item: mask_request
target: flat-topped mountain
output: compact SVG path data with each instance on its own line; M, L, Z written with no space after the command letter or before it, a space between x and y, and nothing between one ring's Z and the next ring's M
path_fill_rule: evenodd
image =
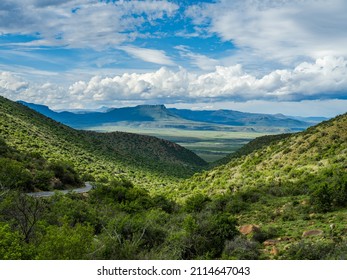
M87 128L123 122L132 125L140 125L144 123L154 127L176 127L182 129L194 127L198 127L202 129L216 130L225 129L232 127L236 130L244 130L246 126L248 129L262 130L266 131L270 128L280 128L292 131L302 130L313 124L312 123L278 114L275 115L247 113L230 110L220 110L200 111L181 109L167 108L163 105L140 105L133 107L115 108L111 108L104 112L86 112L74 113L65 111L61 112L56 112L45 106L20 101L20 103L29 107L57 121L75 128Z

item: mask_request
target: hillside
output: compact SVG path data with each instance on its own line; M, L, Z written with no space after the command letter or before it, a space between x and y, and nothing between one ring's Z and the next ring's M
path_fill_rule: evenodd
M216 210L235 215L244 238L230 243L228 250L230 254L242 258L255 258L261 249L263 259L347 259L347 253L346 225L347 207L347 113L310 128L303 132L290 135L276 136L278 140L265 137L255 140L247 145L234 155L229 157L229 162L221 165L211 170L196 174L182 185L180 191L181 195L186 194L189 202L199 208L200 212Z
M22 105L0 97L0 136L8 146L27 153L38 153L48 161L69 161L82 177L99 179L116 175L120 175L142 184L148 185L150 180L152 185L168 177L186 177L192 174L204 166L205 162L193 153L176 144L153 137L127 133L98 133L75 130L54 121ZM152 180L153 176L157 178Z
M221 165L226 164L232 160L249 154L256 150L257 150L270 145L274 142L290 137L293 134L287 133L286 134L282 134L268 135L260 136L252 140L234 152L226 156L221 159L210 164L210 167L215 167Z
M286 183L295 183L302 179L317 175L327 169L345 171L347 160L347 114L344 114L328 121L325 121L300 133L293 134L289 137L277 136L278 140L273 143L266 141L270 144L259 149L257 148L250 153L233 158L226 164L196 176L188 184L193 188L197 187L208 193L214 193L221 192L231 189L242 189L243 187L274 186ZM263 146L261 138L253 141L260 143L259 147Z

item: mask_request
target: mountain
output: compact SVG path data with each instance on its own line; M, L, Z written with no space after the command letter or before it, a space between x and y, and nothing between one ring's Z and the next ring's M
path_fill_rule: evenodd
M295 119L309 123L316 124L320 122L322 122L328 120L328 118L324 117L305 117L295 116L291 116L291 118Z
M284 127L296 129L301 129L305 128L309 126L307 122L302 121L298 120L285 116L281 114L272 115L268 114L263 114L247 113L231 110L204 110L198 111L178 109L169 109L169 111L182 118L194 121L214 123L236 126L269 126Z
M131 179L134 183L147 184L155 185L155 181L160 183L167 177L172 177L180 178L189 176L207 164L192 152L174 143L153 137L121 132L107 133L101 133L75 130L40 114L24 105L0 97L0 136L8 146L19 151L24 151L28 154L40 154L47 162L61 161L70 163L77 172L83 177L93 177L98 180L116 175ZM35 105L35 109L49 115L53 118L62 114L53 112L46 107ZM68 115L73 113L63 113L64 116Z
M36 111L57 121L73 127L93 126L117 122L142 122L165 121L178 121L180 118L167 110L164 105L142 105L134 107L115 108L107 110L106 112L92 112L74 113L65 111L61 112L56 112L50 109L46 106L23 102L22 100L18 102Z
M246 128L267 131L271 128L284 128L288 130L295 131L302 130L311 125L311 123L284 116L280 114L275 115L263 114L246 113L230 110L204 111L197 111L171 108L169 109L162 105L141 105L134 107L115 108L102 112L84 112L74 113L65 111L61 112L55 112L44 106L20 101L20 103L29 107L57 121L75 128L87 128L94 127L122 122L131 125L167 128L194 129L207 130L227 130L244 131Z

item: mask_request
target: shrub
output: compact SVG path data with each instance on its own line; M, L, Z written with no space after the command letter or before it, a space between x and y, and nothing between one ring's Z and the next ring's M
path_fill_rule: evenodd
M203 213L187 216L184 222L183 227L187 233L185 241L185 251L183 254L183 258L188 259L192 259L200 257L216 258L220 257L223 250L224 244L227 240L231 240L239 233L236 228L236 220L231 216L225 213L219 214L214 214L203 212Z
M291 260L321 260L326 259L334 253L335 247L335 243L331 241L319 241L314 243L307 241L300 241L300 242L290 246L281 258Z
M211 201L211 199L207 196L199 193L191 196L187 199L185 203L184 208L185 211L190 213L195 212L200 212L204 207L207 203Z
M227 241L225 244L222 257L224 259L246 260L255 260L259 259L260 255L259 244L253 241L251 241L241 236L237 236L236 238L231 241Z
M0 260L14 260L21 259L22 257L22 243L20 234L16 231L12 230L9 225L5 224L0 224Z
M82 182L78 174L74 169L70 163L65 162L61 161L56 161L58 162L54 162L49 165L49 169L54 172L55 177L59 179L64 185L80 185Z
M0 158L0 183L2 187L12 189L18 189L26 191L32 190L31 184L32 180L32 177L29 171L25 169L22 163L16 161L11 159L4 158Z
M311 203L316 206L317 210L323 212L327 212L332 210L338 207L347 207L347 174L342 170L337 169L335 170L326 170L318 176L312 183L310 189L310 195Z
M252 235L252 239L255 241L260 242L258 243L263 243L264 241L275 237L278 236L278 229L274 228L275 227L271 227L265 230L263 229L256 232Z
M54 260L75 260L88 259L88 253L92 252L93 229L89 226L85 226L78 224L74 227L69 226L66 222L61 226L48 226L37 249L37 259Z

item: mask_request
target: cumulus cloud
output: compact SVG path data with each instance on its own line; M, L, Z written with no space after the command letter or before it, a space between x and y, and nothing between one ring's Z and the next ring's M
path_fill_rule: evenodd
M111 77L94 76L88 81L78 81L66 87L59 86L51 83L39 84L29 83L10 73L6 72L0 74L0 93L5 96L16 100L20 99L49 105L62 108L85 107L114 104L125 101L135 101L149 103L167 103L212 101L210 102L231 101L265 100L276 101L295 101L319 99L347 99L347 61L340 57L324 57L318 59L313 63L304 62L291 69L276 70L260 77L254 76L244 71L241 65L236 65L228 67L217 66L214 71L203 74L197 74L182 68L176 71L163 67L156 71L145 73L127 73Z
M26 81L22 78L17 75L10 72L0 72L0 95L1 95L12 100L22 100L35 103L42 104L50 104L48 105L60 104L63 106L71 106L68 104L72 101L75 107L76 101L72 100L69 93L67 92L65 87L60 86L56 84L48 83L34 83Z
M260 0L240 0L230 1L222 0L216 3L203 4L191 6L186 12L187 16L191 17L196 25L200 26L211 34L216 34L225 41L230 41L240 49L270 60L278 60L285 64L291 64L304 56L315 59L325 56L347 56L347 22L345 18L347 11L347 2L342 0L325 1L321 0L296 0L292 1Z

